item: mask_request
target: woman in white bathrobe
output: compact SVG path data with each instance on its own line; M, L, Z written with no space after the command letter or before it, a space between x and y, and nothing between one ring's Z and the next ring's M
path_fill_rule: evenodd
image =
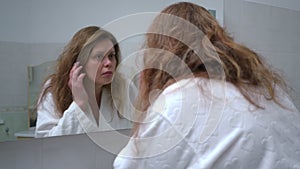
M116 38L109 32L95 26L88 26L78 31L64 49L58 60L55 72L46 79L42 93L37 105L37 119L35 137L44 137L91 132L120 129L131 128L131 122L124 117L130 116L124 114L132 112L129 95L127 94L129 89L129 82L119 73L115 71L120 61L120 50Z
M115 169L145 168L212 169L236 169L267 169L300 168L300 115L287 94L288 88L281 76L267 66L255 52L244 46L235 42L217 22L215 18L204 8L189 2L180 2L167 7L155 18L146 35L146 47L143 54L144 65L145 69L141 72L138 102L137 122L134 128L134 133L128 143L118 155L114 162Z

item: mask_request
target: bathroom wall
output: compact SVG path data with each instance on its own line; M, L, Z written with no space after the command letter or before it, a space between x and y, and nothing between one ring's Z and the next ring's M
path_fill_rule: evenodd
M0 144L0 168L3 169L76 169L113 169L113 161L116 155L111 151L105 145L93 140L85 134L81 134L79 135L71 135L60 137L40 138L28 140L12 141L5 142ZM101 140L114 146L114 151L118 152L125 146L128 139L121 140L115 140L112 132L101 132L97 134ZM129 130L119 130L118 132L124 136L128 136L130 132Z
M248 46L264 57L267 62L268 62L280 72L281 72L288 83L293 89L290 94L299 110L300 107L300 69L299 65L300 61L300 24L299 20L300 16L300 10L299 1L291 0L280 1L276 0L272 1L268 0L257 1L259 0L224 0L224 23L227 30L238 41Z
M18 132L23 131L28 129L28 116L27 109L25 109L21 107L17 107L11 108L0 110L0 121L3 123L0 123L0 142L16 140L16 138L15 133Z

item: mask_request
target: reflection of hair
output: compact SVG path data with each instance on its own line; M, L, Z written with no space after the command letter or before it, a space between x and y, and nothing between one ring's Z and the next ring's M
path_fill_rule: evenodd
M115 50L117 58L117 65L120 58L120 50L116 40L114 36L110 33L96 26L89 26L82 29L75 33L70 42L65 46L63 51L57 61L55 73L51 75L45 80L44 84L46 84L46 88L42 92L40 102L49 91L53 96L55 105L58 113L62 117L63 112L67 109L72 102L72 94L71 90L68 85L69 78L69 74L73 66L76 61L80 61L82 65L85 65L92 48L89 49L88 55L82 55L82 58L79 58L82 49L95 41L95 35L99 39L107 38L111 40L114 45Z
M187 2L181 2L169 6L162 11L160 15L155 18L149 29L146 39L145 46L150 49L161 49L179 57L190 70L186 72L186 68L180 65L176 62L172 62L169 57L162 53L157 54L145 53L144 58L144 66L149 68L142 71L139 97L138 102L139 110L144 111L150 106L149 97L152 90L159 89L161 91L174 82L179 78L185 78L189 76L194 76L214 78L207 72L208 66L215 66L214 62L220 64L224 70L225 77L227 81L235 85L242 94L249 102L258 107L262 108L252 94L257 93L263 95L268 99L273 100L280 105L276 98L275 86L286 87L285 83L279 75L267 67L259 56L255 52L244 46L235 42L228 34L218 23L216 19L203 7ZM198 28L202 32L205 37L182 29L182 24L175 22L173 24L162 15L167 15L175 16L185 20ZM182 42L175 37L187 36L191 43L197 39L201 39L198 46L202 46L202 54L204 58L211 57L212 58L204 61L200 59L190 46ZM211 45L221 60L213 59L211 50L207 49L205 40L209 40ZM155 65L160 65L160 68L171 67L172 75L160 69L150 69ZM173 37L154 32L160 32L157 30L163 30Z

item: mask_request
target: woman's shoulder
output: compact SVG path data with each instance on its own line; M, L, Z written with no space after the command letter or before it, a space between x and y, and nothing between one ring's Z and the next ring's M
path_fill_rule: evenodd
M195 77L193 78L188 78L179 80L167 87L162 93L162 94L166 95L170 95L179 94L185 92L191 92L195 94L204 94L207 96L208 92L212 95L216 95L217 96L221 94L222 95L232 95L230 96L236 95L240 95L240 93L234 85L224 80L218 80L210 79L199 77Z
M47 79L42 85L42 88L39 96L38 103L39 103L46 100L48 101L52 101L53 100L53 96L50 90L47 89L50 87L51 83L51 79Z

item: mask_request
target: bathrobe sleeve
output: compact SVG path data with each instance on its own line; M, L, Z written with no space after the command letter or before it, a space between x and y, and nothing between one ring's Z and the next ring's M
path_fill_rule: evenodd
M48 93L44 99L39 105L37 111L37 122L36 126L35 137L43 137L56 136L72 134L76 134L83 133L91 128L94 128L95 123L90 122L92 119L87 116L79 107L75 102L72 102L68 109L64 112L62 117L59 117L59 116L55 109L53 98L51 93ZM84 128L81 126L85 126Z
M182 118L178 116L179 112L183 108L182 103L182 98L180 94L170 95L166 95L162 94L152 105L148 110L147 116L144 120L140 127L136 137L131 137L127 145L123 148L114 161L114 168L118 169L139 168L186 168L193 158L194 152L190 145L185 140L185 136L189 133L190 125L183 125L177 120ZM187 115L184 119L193 121L194 117ZM188 106L183 106L186 108L195 108ZM186 112L190 110L182 110Z

